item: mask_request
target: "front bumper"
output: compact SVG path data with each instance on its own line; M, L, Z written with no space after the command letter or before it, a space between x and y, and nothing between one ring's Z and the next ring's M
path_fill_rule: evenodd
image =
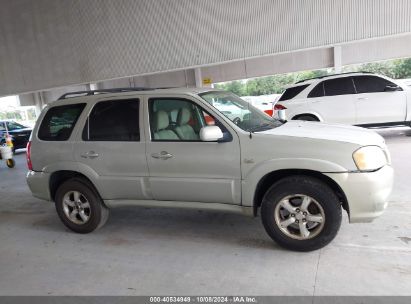
M391 192L393 187L394 173L393 168L387 165L377 171L373 172L328 173L325 174L334 180L344 192L348 202L349 210L350 223L370 222L381 215L387 206L388 204L387 199Z
M31 191L33 196L41 199L51 201L51 197L49 187L49 181L50 175L49 173L32 171L28 171L26 175L26 180L29 187Z

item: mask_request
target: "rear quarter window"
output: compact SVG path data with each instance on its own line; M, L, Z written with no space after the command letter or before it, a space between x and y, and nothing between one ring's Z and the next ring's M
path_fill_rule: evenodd
M280 98L279 101L283 101L292 99L302 92L304 89L308 87L308 85L300 85L302 86L298 86L286 89L285 91Z
M325 83L321 82L308 94L308 98L312 98L323 97L325 95L324 90L324 84Z
M385 90L387 86L391 86L396 87L397 85L385 79L379 77L373 76L355 76L357 77L353 77L355 83L356 89L358 94L365 93L370 93L385 92Z
M76 123L86 104L82 102L81 104L77 104L57 106L50 108L44 117L39 129L38 134L38 138L42 140L49 141L64 141L68 140Z

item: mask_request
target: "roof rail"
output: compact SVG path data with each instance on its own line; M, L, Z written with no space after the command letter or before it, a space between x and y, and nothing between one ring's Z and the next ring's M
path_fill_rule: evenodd
M327 77L342 75L349 74L363 73L369 74L373 72L359 71L355 71L357 72L347 72L334 74L330 74L316 77L304 79L297 82L296 83L296 84L304 82L309 80L320 79Z
M136 88L117 88L103 89L91 90L79 91L69 92L64 94L57 99L61 100L74 97L83 96L88 96L105 93L118 93L125 92L142 91L153 90L153 88L138 87Z

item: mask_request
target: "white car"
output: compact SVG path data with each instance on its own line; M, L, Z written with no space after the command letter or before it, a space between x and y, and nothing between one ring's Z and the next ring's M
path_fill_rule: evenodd
M368 73L349 73L320 77L299 82L287 88L274 107L274 115L278 114L278 110L285 110L287 119L296 120L322 121L327 122L366 126L410 125L411 115L411 91L409 87L387 77Z

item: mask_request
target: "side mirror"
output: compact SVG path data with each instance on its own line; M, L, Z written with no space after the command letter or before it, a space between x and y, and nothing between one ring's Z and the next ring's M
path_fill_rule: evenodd
M286 120L286 114L284 109L280 109L282 110L278 110L278 119L284 121Z
M223 134L221 130L218 126L206 126L200 129L200 137L201 141L210 142L211 142L217 141L223 138Z
M402 88L398 86L394 85L387 85L384 90L386 92L402 91Z

